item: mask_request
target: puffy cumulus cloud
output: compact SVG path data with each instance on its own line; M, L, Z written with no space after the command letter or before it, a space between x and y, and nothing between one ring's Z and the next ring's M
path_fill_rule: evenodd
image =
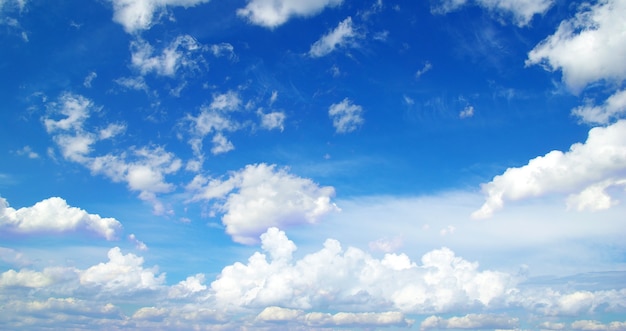
M44 273L25 269L18 271L12 270L12 269L0 274L0 288L5 287L15 287L38 288L44 287L54 283L49 274Z
M528 25L534 16L538 14L544 14L551 8L555 1L553 0L519 0L515 1L503 0L474 0L475 4L485 9L498 16L511 17L514 23L520 27ZM458 10L469 2L466 0L436 0L431 8L432 13L443 14Z
M283 24L294 16L298 16L303 17L312 16L320 12L327 7L335 7L342 4L343 0L248 0L247 6L236 11L238 15L247 19L250 23L270 28L274 28Z
M263 253L257 252L250 257L247 264L238 263L225 267L219 276L211 285L217 306L247 308L274 306L303 310L321 307L340 310L347 309L354 311L398 311L404 313L446 312L456 308L487 307L500 301L512 290L513 280L511 276L500 272L478 270L478 265L464 260L446 248L429 252L422 257L420 266L403 254L387 254L379 260L356 248L343 249L337 240L328 239L321 250L306 255L295 262L291 256L296 247L280 230L270 229L262 238ZM368 318L379 320L380 316L328 316L321 318L338 323L338 319L372 321ZM294 313L275 309L264 313L264 317L278 319L282 316L300 316Z
M155 267L147 269L143 267L143 258L130 253L125 256L117 246L109 250L108 255L109 261L95 265L85 270L80 273L80 284L83 286L97 288L99 292L115 295L131 295L139 291L148 290L156 290L164 284L165 280L165 273L157 275L158 269Z
M470 314L460 317L452 317L448 319L436 316L431 316L427 318L421 323L420 328L421 330L442 329L507 329L517 328L519 325L519 319L502 315L480 314Z
M114 9L113 20L123 26L125 31L129 33L134 33L149 29L153 24L154 15L161 15L165 11L167 6L181 6L186 8L209 2L211 0L111 0Z
M518 305L532 311L537 312L546 316L582 316L603 311L624 311L626 308L626 289L593 291L582 290L558 291L551 288L535 288L513 294L509 299Z
M140 39L131 42L130 46L131 52L131 64L134 69L138 70L141 75L152 73L159 75L172 77L176 75L177 71L182 68L193 70L198 69L198 64L201 59L193 56L193 52L201 52L206 49L201 45L192 37L188 35L181 35L177 37L159 53L155 54L154 47L144 40Z
M208 287L202 283L206 282L205 281L205 276L202 274L195 274L197 275L187 277L186 279L173 286L171 286L168 292L168 298L186 298L204 292Z
M594 105L592 101L588 101L584 106L580 106L572 110L572 114L580 118L583 123L595 125L600 124L607 124L613 120L622 117L626 111L626 90L621 90L612 95L600 106Z
M312 44L308 53L312 57L321 57L329 54L334 51L338 47L345 47L354 44L355 40L358 35L353 26L351 17L349 17L339 23L337 27L322 37L313 44Z
M329 107L329 116L332 120L337 133L348 133L356 130L359 126L363 124L364 120L362 116L363 110L361 106L353 104L351 100L346 98L339 103L333 104Z
M84 210L74 207L69 206L64 199L57 197L52 197L39 202L30 207L24 207L16 210L10 207L6 199L0 197L0 230L9 232L26 234L46 232L59 233L82 230L94 233L109 240L116 239L121 231L122 227L121 223L113 218L103 218L96 214L90 214Z
M529 52L526 65L542 64L548 70L562 70L563 81L574 93L582 90L587 84L601 80L608 80L620 82L626 78L626 64L623 60L626 56L626 27L623 23L623 19L626 15L626 2L619 0L602 0L593 5L585 4L580 7L580 12L573 18L562 22L555 33L544 40Z
M226 180L205 178L199 175L187 188L195 192L194 200L222 200L213 204L213 210L224 213L221 220L226 227L226 231L237 243L251 244L256 242L259 235L269 228L275 226L285 226L302 223L315 223L323 216L331 212L340 210L330 201L335 192L333 187L321 187L309 179L303 178L290 174L287 169L261 163L247 166L239 171L232 172Z
M483 218L490 217L494 211L502 208L505 200L517 200L532 197L536 197L551 193L568 193L573 194L568 200L570 208L593 210L606 209L616 202L612 200L606 191L608 187L624 185L624 178L623 173L626 168L626 120L621 120L609 126L592 128L589 132L586 142L573 144L568 151L563 152L555 150L531 160L525 166L507 169L503 174L497 176L490 182L482 185L482 190L486 196L486 201L481 208L471 215L475 218Z

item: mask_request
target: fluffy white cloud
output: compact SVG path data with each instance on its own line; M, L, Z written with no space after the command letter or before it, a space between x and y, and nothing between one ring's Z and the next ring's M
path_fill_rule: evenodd
M519 319L501 315L479 314L470 314L460 317L452 317L447 319L436 316L430 316L423 321L420 326L420 330L443 329L513 329L519 327Z
M330 201L334 193L333 187L321 187L309 179L299 177L288 173L286 169L277 169L275 165L258 164L247 166L241 170L231 173L229 178L225 180L215 179L209 180L198 175L188 188L196 191L195 199L216 200L223 201L213 205L214 210L224 213L221 220L226 227L226 232L231 235L236 242L250 244L256 242L259 235L272 226L283 226L302 223L316 223L323 215L339 209Z
M622 60L626 57L626 27L623 23L623 19L626 15L626 2L619 0L602 0L593 5L582 5L574 18L562 22L555 33L544 40L529 53L526 65L540 64L549 70L561 70L564 83L575 92L582 90L587 84L601 80L607 80L620 82L626 79L626 62Z
M606 193L605 188L617 185L624 185L624 178L623 173L626 168L626 119L606 127L591 128L586 142L573 144L569 151L563 152L555 150L531 160L527 165L517 168L509 168L501 175L496 176L491 182L482 185L482 189L486 197L486 201L482 207L471 215L476 218L490 217L494 211L502 208L505 200L517 200L532 197L536 197L551 193L558 193L575 194L570 199L570 206L577 209L589 209L594 210L605 209L614 203Z
M599 106L593 105L589 100L585 106L580 106L572 110L572 114L580 118L582 122L590 124L606 124L615 119L622 117L626 111L626 90L617 92L608 98L603 105Z
M493 271L480 271L477 264L465 261L446 248L429 252L422 257L421 266L414 263L404 254L387 254L379 260L356 248L343 249L337 240L327 239L322 249L306 255L299 260L293 260L292 254L296 247L281 231L271 228L262 237L262 247L266 254L257 252L250 257L247 264L236 263L223 269L219 277L211 285L217 305L229 307L257 307L276 306L304 310L322 306L339 310L347 308L369 311L392 311L410 313L446 312L453 308L487 307L505 297L512 288L513 282L510 275ZM273 316L279 315L298 316L281 310L264 313ZM333 320L339 317L327 315L325 319ZM356 315L347 319L357 319ZM359 317L367 320L366 316Z
M152 26L155 14L160 16L165 11L167 6L181 6L186 8L209 2L211 0L109 0L112 2L114 11L113 20L123 26L126 32L133 33L148 29Z
M344 0L248 0L248 4L237 11L238 15L247 19L250 23L270 28L274 28L281 25L294 16L299 16L303 17L315 15L327 7L335 7L341 5Z
M554 3L554 0L518 0L514 1L506 0L475 0L476 5L488 10L498 16L511 16L515 24L521 27L529 24L534 15L546 13ZM457 10L467 4L468 0L437 0L431 10L433 13L442 14L448 13Z
M199 59L193 57L193 52L203 51L204 47L199 44L194 38L188 35L180 35L175 39L159 53L155 54L154 48L147 42L141 39L136 40L130 43L131 55L131 61L132 67L138 70L142 76L150 73L154 73L158 75L173 77L181 67L193 70L197 68Z
M332 104L329 108L329 116L332 120L337 133L346 133L354 131L364 122L362 115L363 110L361 106L353 104L351 100L345 98L341 103Z
M60 233L81 230L85 230L96 234L110 240L116 239L122 227L121 223L113 218L103 218L95 214L89 214L84 210L74 207L69 206L64 199L53 197L39 202L30 207L24 207L16 210L10 207L6 199L0 198L0 229L11 232L18 233L32 233L49 232Z
M358 36L355 30L354 30L351 17L347 17L344 21L340 22L336 28L323 36L311 46L308 54L312 57L321 57L327 55L332 52L338 47L343 47L354 44L354 39Z
M103 292L116 295L130 295L138 291L145 290L155 290L164 284L165 280L165 273L157 275L158 269L155 267L147 269L143 267L143 258L132 254L124 255L117 246L109 250L108 255L109 261L95 265L85 270L80 273L80 284L87 287L94 287Z
M23 269L18 272L12 269L0 274L0 288L7 287L15 287L38 288L44 287L54 283L50 276L44 273L30 270Z

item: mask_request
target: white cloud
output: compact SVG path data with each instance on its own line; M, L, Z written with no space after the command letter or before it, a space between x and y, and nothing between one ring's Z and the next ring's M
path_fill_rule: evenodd
M526 65L542 64L547 70L562 70L563 82L574 92L580 91L587 85L596 81L605 80L620 82L626 79L626 53L626 27L623 23L623 19L626 15L626 2L619 0L603 0L593 5L582 5L575 17L561 22L556 32L544 40L529 52Z
M242 104L242 100L237 92L231 90L225 93L217 94L213 94L211 104L200 107L200 113L196 116L188 115L185 119L191 126L188 133L191 137L188 141L196 158L193 162L187 165L189 170L200 169L204 160L203 143L204 138L209 134L214 133L212 141L213 146L210 151L215 155L228 152L235 148L234 144L228 140L224 133L228 131L232 132L242 128L242 124L233 119L229 113L240 109Z
M113 20L123 26L126 32L130 33L134 33L149 29L153 24L154 15L162 15L167 6L182 6L186 8L195 6L204 3L209 2L209 0L109 0L112 2L114 11Z
M12 269L0 274L0 288L7 287L15 287L36 288L40 288L48 286L53 283L53 281L50 276L44 273L23 269L17 272Z
M486 196L486 201L480 209L473 213L472 217L481 218L490 217L494 211L502 208L505 200L517 200L532 197L536 197L551 193L561 193L572 194L583 192L569 201L574 202L577 209L601 209L610 206L613 202L607 204L604 188L616 185L623 185L624 178L623 174L626 162L626 120L621 120L607 127L591 128L586 143L576 143L571 146L569 151L563 152L554 150L543 156L530 160L527 165L517 168L509 168L501 175L496 176L491 182L482 185L482 190Z
M467 0L436 0L432 1L432 2L436 3L431 7L431 12L438 14L444 14L457 10L463 6L467 3Z
M124 153L120 155L107 154L102 156L93 157L84 162L84 165L88 167L94 174L103 174L115 182L126 182L129 189L140 192L139 198L152 204L156 215L165 213L164 206L160 203L156 197L156 193L166 193L171 191L175 188L173 184L166 182L165 175L176 173L182 166L182 161L173 154L164 150L162 147L144 147L137 149L132 149L130 154Z
M83 210L78 208L69 206L64 199L53 197L41 201L30 207L24 207L16 210L10 207L6 199L0 198L0 228L10 232L23 234L48 232L59 233L69 232L79 230L84 230L92 232L109 240L116 239L122 227L121 223L113 218L103 218L95 214L90 214Z
M143 258L132 254L124 255L117 246L109 250L108 255L109 261L105 263L100 263L85 270L80 273L80 284L87 287L94 287L103 292L111 294L122 295L130 295L137 291L146 290L154 290L162 286L165 281L165 273L157 275L158 269L155 267L148 269L143 268Z
M284 112L275 111L267 113L264 113L261 108L256 112L261 119L261 127L268 130L278 129L282 132L284 129L284 123L286 116Z
M215 179L210 180L199 176L187 187L195 191L195 199L213 200L218 199L223 202L213 204L214 210L224 213L221 220L226 227L226 231L237 242L248 244L256 242L260 233L273 226L285 226L303 223L316 223L323 215L339 209L330 201L334 193L333 187L321 187L309 179L299 177L288 173L286 169L277 169L275 165L258 164L247 166L241 170L231 173L229 178L225 180Z
M555 1L556 0L518 0L514 1L506 0L476 0L479 5L495 13L507 15L512 15L514 23L521 27L529 24L535 14L544 14L551 8Z
M595 106L589 100L585 106L580 106L572 110L572 114L580 118L582 122L594 125L599 124L607 124L614 119L621 118L626 112L626 90L622 90L612 95L600 106Z
M34 151L33 151L31 147L27 145L28 146L25 146L21 149L15 152L19 155L26 155L28 158L33 159L39 158L39 154Z
M103 129L99 130L98 135L98 136L100 140L109 139L118 135L122 133L126 130L126 125L124 124L120 124L112 123Z
M213 146L211 149L212 154L216 155L228 152L234 149L235 148L233 144L220 132L215 135L212 139Z
M97 77L97 73L92 71L85 77L83 84L85 87L90 88L92 87L92 84L93 80Z
M409 313L445 312L453 308L488 306L506 296L512 285L512 278L507 274L491 271L478 271L478 265L464 260L446 248L429 252L422 257L421 266L414 263L404 254L387 254L379 260L356 248L343 249L337 240L328 239L321 250L308 254L294 261L291 255L297 247L278 229L270 229L262 238L262 249L270 256L257 252L249 258L247 264L238 263L225 267L219 276L211 285L217 305L240 307L256 307L277 306L303 310L323 306L333 310L349 308L361 311L389 311L388 320L394 323L402 323L399 312ZM348 324L355 320L370 321L384 317L379 315L329 315L319 316L317 325L338 325L342 319ZM274 309L264 314L269 316L298 317L297 313Z
M400 248L403 244L403 240L401 236L397 236L392 238L381 238L374 241L369 242L368 246L371 251L378 251L382 252L389 253L393 252Z
M616 321L605 324L601 322L593 320L579 320L571 323L571 330L592 331L621 331L626 329L626 322L622 322Z
M420 326L420 330L443 329L513 329L519 327L519 321L517 318L513 318L501 315L479 314L470 314L460 317L452 317L447 319L436 316L430 316L423 321Z
M141 251L147 251L148 249L147 245L143 242L137 239L135 235L136 234L130 234L128 237L129 241L131 241L135 246L135 248Z
M538 14L545 14L554 4L555 0L518 0L514 1L506 0L475 0L476 5L488 10L492 13L498 16L511 16L514 23L520 27L528 25L534 16ZM444 14L455 11L466 5L469 2L466 0L439 0L431 7L431 11L436 14Z
M205 280L205 276L202 274L195 274L197 275L187 277L186 279L173 286L169 288L168 297L171 298L184 298L189 297L207 290L208 286L204 285Z
M431 70L433 66L432 65L431 63L427 61L422 68L417 71L415 75L417 79L418 78L422 76L422 75Z
M474 113L474 107L470 105L467 105L459 114L459 116L461 119L473 117Z
M348 133L356 130L364 122L362 115L363 110L361 106L353 104L351 100L345 98L341 103L332 104L329 108L329 116L332 120L337 133Z
M312 57L321 57L329 54L334 51L338 47L344 47L353 45L356 37L359 37L353 27L351 17L347 17L344 21L340 22L336 28L323 36L311 46L308 54Z
M43 119L46 129L50 133L58 131L65 131L72 130L81 131L85 120L89 117L91 112L95 110L92 101L82 96L70 93L64 93L58 98L58 102L51 103L49 104L50 112L54 115L59 114L64 116L64 118L57 120L47 117Z
M174 40L158 54L154 55L154 48L147 42L141 39L136 40L131 42L130 46L131 52L131 61L132 67L138 70L142 76L150 73L154 73L158 75L173 77L180 68L197 69L199 60L192 56L193 52L200 51L204 49L194 38L188 35L180 35Z
M335 7L341 5L344 0L248 0L248 4L243 8L237 10L238 15L247 19L250 23L270 28L274 28L283 24L288 21L291 17L296 16L305 17L314 15L320 12L327 7Z
M222 94L214 94L212 101L208 108L211 110L220 111L233 111L238 109L241 107L242 101L237 92L231 90L227 92Z

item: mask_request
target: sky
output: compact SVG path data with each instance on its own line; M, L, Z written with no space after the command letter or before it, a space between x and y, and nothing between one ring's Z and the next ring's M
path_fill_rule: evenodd
M626 13L626 0L503 0L57 0L0 0L0 322L6 329L45 330L626 330Z

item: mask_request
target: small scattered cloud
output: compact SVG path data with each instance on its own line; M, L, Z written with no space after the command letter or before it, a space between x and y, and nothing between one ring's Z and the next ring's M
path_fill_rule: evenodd
M22 156L26 156L31 159L36 159L40 157L39 154L34 151L33 151L31 147L27 145L28 146L25 146L21 149L16 151L17 154Z
M415 75L416 78L419 78L424 74L432 69L433 67L431 63L427 61L422 68L417 71Z
M315 58L324 56L329 54L339 47L355 46L355 40L358 36L358 35L353 26L351 17L349 17L339 23L337 27L322 37L313 44L312 44L308 53L310 56Z
M92 83L95 78L97 78L97 73L93 71L86 76L83 82L83 85L88 88L90 88L92 87Z
M469 118L474 116L474 107L470 105L468 105L459 113L459 117L462 119Z
M155 54L154 47L147 42L141 39L133 40L130 45L131 53L131 66L135 69L143 76L152 73L161 76L165 76L174 77L181 68L189 70L196 70L201 59L193 56L195 52L202 52L206 48L201 45L192 37L188 35L180 35L174 39L171 43Z
M353 104L351 100L345 98L341 103L332 104L329 108L329 116L332 120L337 133L348 133L354 131L365 122L362 116L363 110L361 106Z

